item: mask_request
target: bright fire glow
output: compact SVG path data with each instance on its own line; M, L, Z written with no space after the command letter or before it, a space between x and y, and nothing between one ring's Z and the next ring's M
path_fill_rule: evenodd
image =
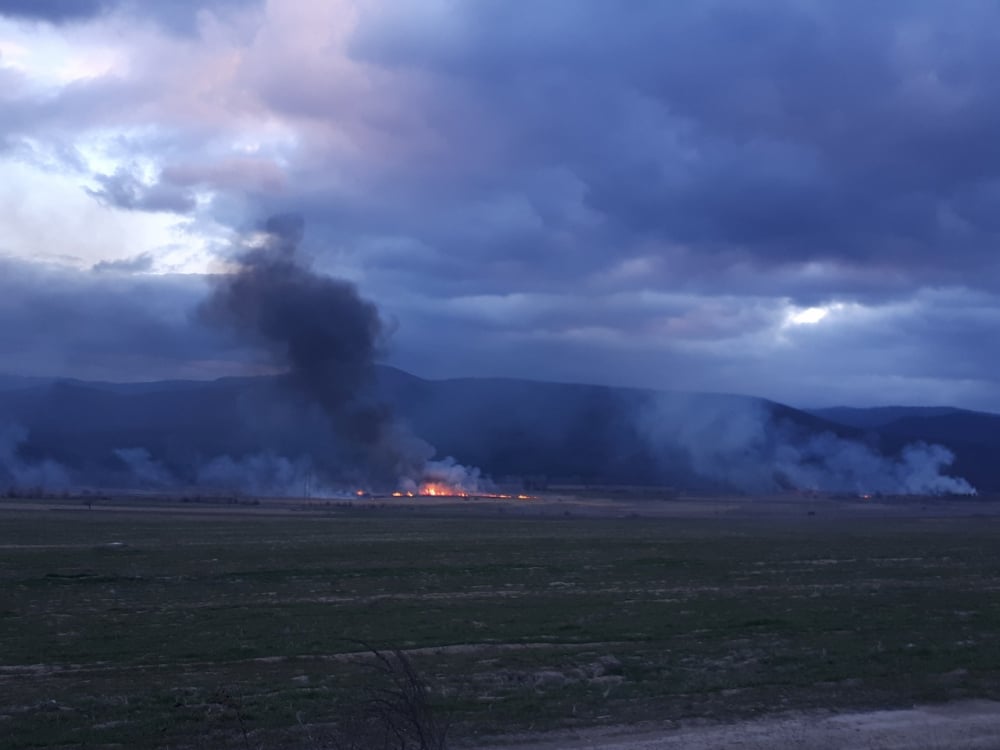
M535 497L525 494L512 494L481 492L472 492L440 482L425 482L415 491L395 491L391 493L393 498L407 497L411 498L418 497L446 497L508 499L529 500Z
M419 495L435 497L438 496L445 496L468 497L469 493L459 488L451 487L446 484L438 482L429 482L420 486L418 493Z

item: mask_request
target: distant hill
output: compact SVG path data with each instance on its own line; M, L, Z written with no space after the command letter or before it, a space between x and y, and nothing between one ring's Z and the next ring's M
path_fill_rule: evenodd
M753 413L767 414L810 433L829 431L843 436L860 437L859 431L777 403L747 396L714 394L672 394L639 389L494 378L466 378L428 381L390 367L379 370L382 390L415 432L445 454L456 456L459 461L482 467L495 476L510 475L540 476L585 483L610 484L674 484L686 486L710 486L675 447L658 445L650 437L649 415L660 408L669 413L682 409L686 415Z
M960 413L971 414L977 413L962 410L951 407L924 407L888 406L884 407L858 408L854 407L834 407L808 410L808 412L820 418L861 429L877 429L891 424L903 418L917 418L936 417Z
M940 488L951 486L930 469L900 464L901 448L913 441L941 442L959 456L954 469L984 490L1000 490L1000 470L987 459L996 446L1000 416L944 409L822 410L809 413L767 400L737 395L677 393L509 379L473 378L426 380L394 368L379 367L376 391L413 435L434 447L437 457L450 456L497 479L530 477L537 481L767 490L797 487L833 488L846 491L911 487L909 473ZM315 406L298 400L281 376L127 384L62 381L0 380L0 487L5 463L9 482L61 477L96 485L175 482L187 486L225 466L235 482L243 471L259 471L266 454L270 481L300 481L302 463L314 463L332 449Z
M0 391L13 390L18 390L48 384L54 381L54 378L34 377L27 376L9 375L0 373Z

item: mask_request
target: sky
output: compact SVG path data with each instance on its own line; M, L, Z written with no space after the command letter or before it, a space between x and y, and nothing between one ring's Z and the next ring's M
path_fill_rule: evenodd
M195 313L210 284L273 215L294 214L305 223L301 250L317 270L354 282L387 321L384 360L424 377L503 376L652 388L747 393L798 405L940 404L1000 411L1000 256L1000 44L1000 4L983 0L770 0L634 0L625 4L598 0L172 0L0 0L0 372L120 380L195 378L266 371L265 356L208 329Z

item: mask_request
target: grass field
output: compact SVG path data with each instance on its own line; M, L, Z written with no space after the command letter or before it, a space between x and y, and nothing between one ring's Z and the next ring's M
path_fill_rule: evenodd
M455 745L473 745L504 733L605 723L693 718L726 719L792 709L900 706L965 697L1000 697L1000 521L984 518L833 520L804 516L791 520L498 518L337 508L328 515L273 517L96 512L0 511L0 747L324 748L326 732L374 676L359 639L379 648L402 648L435 689L435 699L452 719Z

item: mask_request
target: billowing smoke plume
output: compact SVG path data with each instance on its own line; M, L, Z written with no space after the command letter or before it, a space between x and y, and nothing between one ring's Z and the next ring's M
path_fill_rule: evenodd
M232 273L219 276L215 288L200 310L203 319L269 351L273 367L286 373L284 383L288 400L305 410L319 408L323 429L316 435L307 460L324 481L342 480L380 489L396 488L402 480L419 481L434 449L408 432L376 394L375 359L386 339L386 329L375 304L362 298L352 283L315 272L297 253L303 232L302 220L289 215L269 218L262 236L237 258L238 268ZM202 472L203 477L210 477L226 466L222 461Z
M863 494L976 494L968 480L944 474L955 458L946 447L918 442L906 446L896 455L885 455L875 446L783 419L771 403L735 397L664 394L656 398L641 418L643 430L654 449L684 460L695 475L722 485L755 493L792 489Z

